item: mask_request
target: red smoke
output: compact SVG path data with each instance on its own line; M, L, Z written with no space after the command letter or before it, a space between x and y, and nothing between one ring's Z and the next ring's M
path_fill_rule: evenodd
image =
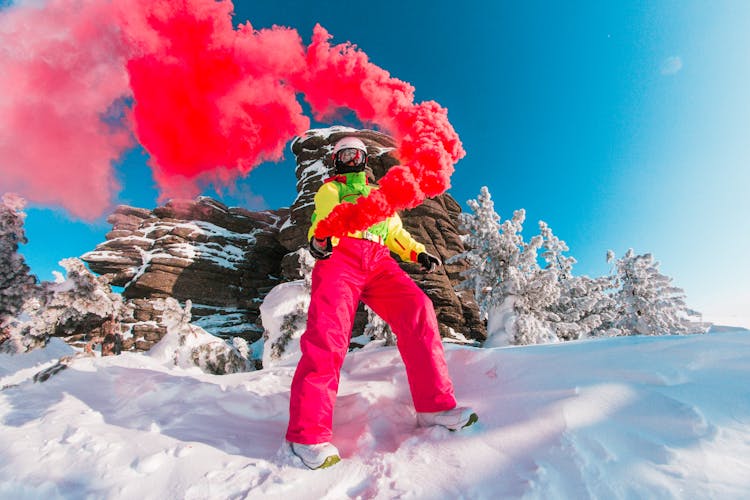
M36 203L59 203L79 217L97 216L105 210L113 196L112 163L128 145L126 131L100 119L119 97L132 97L134 104L126 124L149 153L157 182L164 195L191 196L199 192L198 183L212 181L227 185L263 161L280 159L288 140L309 128L309 119L303 115L296 94L302 93L316 115L322 118L341 107L352 109L363 122L376 125L395 137L402 166L395 167L380 181L381 189L357 204L344 204L318 225L318 235L339 235L368 226L400 209L416 206L426 197L440 194L449 187L453 166L465 153L444 109L434 102L414 103L414 88L370 62L365 54L349 44L330 46L327 30L317 25L310 46L305 48L297 32L286 27L255 31L249 23L234 29L231 22L231 1L201 0L77 0L52 0L40 10L15 6L0 12L0 69L5 76L0 93L2 141L0 145L0 186L21 192Z
M186 0L180 3L169 0L141 0L139 8L147 22L128 29L130 40L143 47L142 53L129 61L127 66L135 101L134 113L136 133L141 144L151 153L157 182L166 195L194 196L197 192L196 180L217 180L224 184L249 171L264 160L281 160L285 145L290 138L309 128L309 119L303 115L293 89L284 83L289 72L304 65L302 41L296 31L280 28L255 32L249 24L234 30L231 21L232 3L209 0ZM162 43L149 47L148 41L155 39ZM184 192L187 185L194 192Z
M362 121L379 125L393 135L399 147L398 153L402 166L393 167L380 182L381 189L355 204L342 204L317 225L316 236L343 235L353 230L364 229L399 210L416 206L426 198L438 195L448 190L455 163L465 154L457 134L448 121L447 111L433 101L414 105L413 87L409 84L391 77L388 72L370 62L365 53L348 44L333 46L329 44L330 35L323 27L316 26L311 44L307 51L307 68L299 84L314 112L322 116L339 107L351 108Z
M84 218L93 218L108 209L117 188L112 163L131 145L129 133L121 127L105 123L102 118L117 99L130 94L117 28L102 22L109 14L102 2L74 2L55 0L47 3L43 10L30 6L14 6L0 10L0 141L0 190L19 192L33 202L63 206L73 215Z

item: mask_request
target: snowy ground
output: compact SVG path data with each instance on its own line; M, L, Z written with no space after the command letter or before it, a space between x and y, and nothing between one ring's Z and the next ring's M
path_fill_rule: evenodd
M129 353L118 357L81 359L43 383L34 383L30 377L70 349L56 341L48 349L21 356L0 355L0 422L0 498L123 498L146 499L189 498L488 498L650 498L748 498L750 488L750 333L721 333L702 336L610 339L542 346L487 349L447 346L448 361L460 400L475 407L482 420L474 427L463 432L416 428L402 364L395 349L383 348L350 353L345 364L335 423L335 441L345 460L329 470L307 471L282 445L287 416L288 390L294 367L288 364L257 372L220 376L169 366L158 358Z

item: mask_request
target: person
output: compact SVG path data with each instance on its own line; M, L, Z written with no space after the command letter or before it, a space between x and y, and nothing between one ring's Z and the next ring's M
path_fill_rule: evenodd
M455 431L479 420L471 408L457 406L452 383L448 373L436 315L431 301L390 255L391 250L403 260L420 264L425 272L434 272L441 264L440 260L426 251L424 245L415 241L403 227L400 217L395 214L365 230L352 232L343 238L314 238L315 228L339 203L354 202L361 196L367 196L376 187L368 184L365 169L368 157L366 145L357 137L344 137L334 145L332 157L335 175L323 184L314 197L315 206L308 235L310 252L317 260L312 273L312 289L306 329L300 340L302 355L292 380L290 400L290 416L286 437L292 451L310 469L329 467L340 460L338 449L331 443L333 414L341 367L348 348L355 313L360 300L388 323L397 338L397 346L404 363L419 427L439 425Z

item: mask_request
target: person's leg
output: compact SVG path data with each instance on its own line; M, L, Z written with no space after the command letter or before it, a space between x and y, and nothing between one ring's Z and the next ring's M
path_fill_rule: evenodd
M451 409L456 406L452 383L448 371L442 343L439 335L437 318L431 300L398 265L388 254L380 261L377 270L371 274L371 278L365 285L361 300L390 325L397 338L397 346L404 362L416 412L436 412Z
M313 270L311 303L308 312L307 328L300 340L302 354L292 382L290 398L290 418L286 438L290 442L305 444L323 443L331 440L333 413L339 383L340 369L349 346L353 319L358 304L362 278L360 270L355 268L352 256L337 249L330 259L317 262Z

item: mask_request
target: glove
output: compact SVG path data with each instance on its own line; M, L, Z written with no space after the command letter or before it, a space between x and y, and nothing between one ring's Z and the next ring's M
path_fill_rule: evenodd
M314 258L318 260L322 260L326 259L330 257L332 252L332 245L330 237L324 239L320 239L313 237L310 240L309 246L310 252Z
M421 266L423 271L430 273L435 272L441 264L440 260L436 257L426 252L423 252L417 255L417 261Z

